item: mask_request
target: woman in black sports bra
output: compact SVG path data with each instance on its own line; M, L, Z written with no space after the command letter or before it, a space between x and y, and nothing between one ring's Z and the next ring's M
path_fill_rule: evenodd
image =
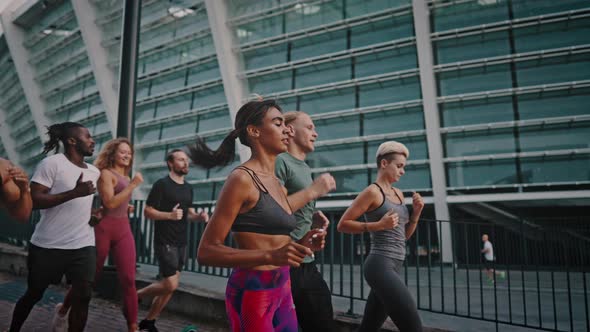
M297 331L297 322L290 289L289 266L299 266L305 256L323 248L325 232L321 230L311 230L297 243L292 241L289 235L295 226L293 212L304 206L308 201L316 199L335 188L334 179L328 176L319 177L310 187L287 197L286 191L274 174L276 156L287 150L289 131L285 125L280 108L274 100L251 101L242 106L236 115L235 128L223 141L217 151L211 151L199 137L194 146L189 147L190 157L195 164L208 168L230 164L235 155L235 139L239 138L241 143L251 148L252 157L230 173L219 195L215 210L200 241L197 258L200 264L234 268L228 282L226 293L226 307L232 331ZM224 241L231 229L238 248L232 248L224 245Z

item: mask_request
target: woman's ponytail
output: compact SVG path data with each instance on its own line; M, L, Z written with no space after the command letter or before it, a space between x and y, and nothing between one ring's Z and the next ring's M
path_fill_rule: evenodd
M218 166L224 166L230 164L235 158L235 140L238 138L243 145L250 146L247 135L246 129L248 125L261 125L266 112L271 108L275 108L281 111L281 109L275 100L254 100L243 105L237 112L235 122L235 129L230 132L224 139L218 149L214 151L209 148L201 137L197 137L196 141L193 145L188 146L189 156L194 164L209 169Z

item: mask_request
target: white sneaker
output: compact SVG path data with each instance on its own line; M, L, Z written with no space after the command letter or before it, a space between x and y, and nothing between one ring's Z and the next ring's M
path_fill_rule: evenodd
M52 320L51 331L54 332L67 332L68 330L68 318L69 310L67 314L63 316L59 314L59 310L60 310L64 304L60 303L55 306L55 310L54 315Z

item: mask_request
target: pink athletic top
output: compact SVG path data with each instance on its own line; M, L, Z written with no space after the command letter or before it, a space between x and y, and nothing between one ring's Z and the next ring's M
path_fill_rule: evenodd
M129 199L125 201L118 206L114 208L110 209L104 207L103 211L103 215L106 217L107 216L119 218L128 218L128 205L131 198L130 196ZM119 193L125 189L129 184L130 180L125 176L119 174L113 171L109 170L117 177L117 183L115 186L114 191L115 195Z

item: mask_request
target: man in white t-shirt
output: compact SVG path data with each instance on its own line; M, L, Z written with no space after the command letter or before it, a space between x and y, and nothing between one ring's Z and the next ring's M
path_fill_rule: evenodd
M84 162L84 157L93 155L95 143L87 128L77 123L65 122L48 127L49 141L45 143L44 153L54 150L59 153L59 141L63 144L65 151L45 158L38 166L31 180L31 192L34 208L40 209L41 218L30 240L28 259L28 285L26 293L21 297L15 306L9 331L14 332L19 331L35 304L39 301L50 284L59 283L64 275L71 284L72 306L67 324L61 324L64 332L69 324L69 332L82 332L86 324L89 303L91 296L91 285L94 280L96 259L94 232L89 223L95 186L100 174L98 168Z
M488 281L492 284L494 283L494 273L504 279L505 275L505 272L495 270L495 262L494 264L495 259L493 246L489 239L488 234L482 234L482 242L484 243L483 248L481 251L483 258L483 262L487 277L488 277Z

